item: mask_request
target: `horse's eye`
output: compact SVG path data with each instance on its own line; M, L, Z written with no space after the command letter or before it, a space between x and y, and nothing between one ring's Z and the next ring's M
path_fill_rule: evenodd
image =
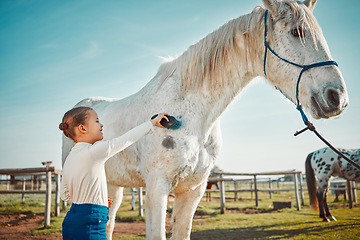
M305 33L303 29L301 28L294 28L296 29L292 29L291 32L292 35L297 38L301 37L301 38L305 37Z

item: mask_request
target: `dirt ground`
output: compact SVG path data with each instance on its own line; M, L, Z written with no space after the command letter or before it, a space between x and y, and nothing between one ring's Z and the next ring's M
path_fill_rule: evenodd
M26 233L32 230L42 226L42 222L44 218L44 214L18 214L16 215L0 215L0 239L44 239L49 240L62 239L61 233L56 233L45 235L34 236L26 235ZM134 223L127 223L117 222L114 231L113 236L133 234L138 235L142 234L145 235L146 231L146 227L144 222ZM170 230L170 226L166 227Z
M61 239L61 234L52 234L50 235L33 237L33 236L26 235L26 232L30 231L34 229L42 226L42 222L44 218L44 214L16 214L14 215L0 215L0 239Z
M0 239L35 239L40 240L44 239L49 240L62 239L61 233L56 233L44 235L34 236L26 235L26 233L32 230L43 226L44 214L17 214L15 215L0 215ZM145 235L146 231L146 227L144 222L136 222L132 223L122 222L116 222L115 228L113 236L126 235ZM166 228L170 231L171 227L170 224L167 224Z
M15 214L13 215L0 215L0 239L35 239L40 240L44 239L49 240L62 239L61 233L56 233L44 235L34 236L26 235L26 233L32 230L43 226L44 214ZM131 223L125 222L116 222L114 231L113 236L126 235L146 235L146 224L143 222L135 222ZM253 209L227 209L228 212L236 212L248 214L254 214L261 213L261 210ZM167 221L166 227L167 231L171 231L170 219L170 215L168 212L167 217ZM202 215L195 215L193 219L203 218L208 216ZM266 212L276 212L276 210L272 210L270 211L263 211Z

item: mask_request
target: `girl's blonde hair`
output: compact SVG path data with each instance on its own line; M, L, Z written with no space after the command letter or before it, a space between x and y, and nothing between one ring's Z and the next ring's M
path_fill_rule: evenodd
M89 111L93 111L93 109L89 107L77 107L70 110L65 113L61 123L59 125L59 129L63 132L66 137L70 138L75 141L76 135L75 128L79 126L80 125L85 125L88 115Z

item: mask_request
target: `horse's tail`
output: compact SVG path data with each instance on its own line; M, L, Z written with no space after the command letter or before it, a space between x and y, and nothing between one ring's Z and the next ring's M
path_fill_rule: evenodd
M316 194L317 190L316 182L315 177L314 171L311 165L311 160L313 153L310 153L307 157L305 165L306 178L308 191L310 200L310 203L313 209L317 210L318 207Z

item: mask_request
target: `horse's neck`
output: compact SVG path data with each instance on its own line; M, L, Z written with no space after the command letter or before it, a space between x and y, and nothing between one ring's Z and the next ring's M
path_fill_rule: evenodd
M221 115L226 108L233 100L247 85L251 80L262 73L263 55L264 50L263 43L263 27L261 14L259 14L261 10L257 9L250 13L239 18L231 21L195 45L188 49L189 53L185 53L180 57L191 59L191 52L194 48L202 50L194 55L201 55L191 63L195 65L204 67L202 74L197 74L198 70L193 75L189 74L196 67L189 65L181 75L183 96L188 96L193 102L198 102L198 108L204 109L203 115L206 119L205 121L211 124ZM202 51L205 47L210 53ZM225 34L229 35L225 37L218 37ZM194 80L201 81L194 84ZM206 45L208 41L211 45Z
M264 51L263 46L263 33L261 9L255 9L253 12L230 21L223 26L192 46L179 57L169 62L162 64L157 75L136 95L141 98L141 103L146 104L148 97L152 97L151 104L163 110L171 111L191 121L201 122L205 129L210 127L218 118L232 101L251 80L262 73L262 59ZM195 114L197 120L193 120Z
M210 92L204 93L198 93L198 95L191 95L190 101L196 103L197 107L202 113L203 118L203 123L207 125L206 127L211 126L220 116L225 110L228 106L235 98L246 86L253 78L255 76L248 76L246 75L240 78L237 78L237 80L232 86L228 86L217 89ZM202 99L199 101L199 95L202 95Z

